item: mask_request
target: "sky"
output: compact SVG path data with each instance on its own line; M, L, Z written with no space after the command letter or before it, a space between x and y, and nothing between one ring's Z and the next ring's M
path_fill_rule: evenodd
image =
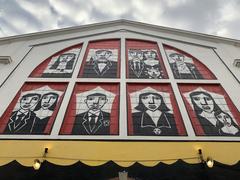
M146 23L185 30L207 34L237 39L240 39L240 0L0 0L0 37L10 36L36 32L70 27L95 23L124 19Z

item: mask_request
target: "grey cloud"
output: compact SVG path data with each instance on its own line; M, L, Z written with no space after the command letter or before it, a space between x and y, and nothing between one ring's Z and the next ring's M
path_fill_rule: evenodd
M217 0L213 0L209 1L204 0L198 1L200 0L195 0L187 3L180 4L179 6L171 8L166 8L163 14L162 14L165 19L174 27L174 23L181 23L186 24L186 28L189 30L200 32L206 32L209 27L209 26L213 26L216 24L216 20L220 15L218 11L219 5L218 1Z
M41 22L40 22L34 17L29 13L26 11L21 7L19 5L17 2L18 1L14 1L2 0L1 3L0 3L3 8L2 18L6 20L4 21L9 21L9 25L11 23L13 28L15 22L13 22L21 19L21 20L26 22L29 26L34 27L37 29L39 29L41 26ZM16 33L20 33L18 32L24 33L28 27L19 27ZM4 3L4 7L3 5ZM13 29L14 31L14 28Z
M239 38L239 25L240 13L236 15L239 19L230 21L224 21L220 18L224 16L224 12L221 11L223 6L227 3L234 3L234 8L239 9L240 7L240 1L236 0L229 0L226 2L223 0L175 0L171 2L178 3L173 6L169 5L170 0L150 0L146 1L142 0L101 1L89 0L62 0L60 1L44 0L39 1L33 0L26 1L33 4L37 11L44 7L48 14L44 14L40 18L31 13L20 6L21 1L13 0L0 0L0 10L3 10L0 14L0 23L1 31L0 36L4 36L18 34L27 33L34 30L36 31L49 30L53 28L61 28L78 25L95 22L99 22L120 19L126 19L166 26L204 33L210 33L216 35L223 28L227 29L228 33L227 35L233 38ZM25 26L20 24L21 25L16 26L16 22L25 24Z
M59 28L63 28L73 26L77 26L78 25L75 21L71 20L73 19L66 16L61 16L61 18L58 18L57 23L57 24Z

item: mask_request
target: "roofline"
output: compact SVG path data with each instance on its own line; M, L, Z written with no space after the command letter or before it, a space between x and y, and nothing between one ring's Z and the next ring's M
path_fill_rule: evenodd
M32 33L30 33L19 35L4 37L0 38L0 42L3 41L9 41L20 40L24 38L38 38L40 36L48 36L52 34L59 33L66 33L66 31L75 31L77 30L82 31L93 28L100 27L118 25L128 25L141 26L141 27L149 30L166 31L172 33L180 33L189 36L189 35L197 37L206 39L207 40L222 41L230 43L232 43L235 45L240 45L240 40L229 38L212 35L201 33L185 30L178 29L169 27L167 27L156 25L140 22L122 19L117 20L109 21L108 21L83 25L70 27L66 28L57 29L53 30L43 31Z

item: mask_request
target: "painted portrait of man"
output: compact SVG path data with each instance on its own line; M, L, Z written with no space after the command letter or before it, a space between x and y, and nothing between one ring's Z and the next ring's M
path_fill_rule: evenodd
M106 95L102 93L92 93L94 94L89 94L84 101L86 104L88 108L87 112L82 113L77 115L75 119L74 125L72 130L72 134L83 134L85 135L90 134L97 134L106 135L110 134L110 113L108 113L102 110L102 107L106 104L108 100Z
M182 54L178 52L173 52L168 55L169 59L170 65L171 68L175 78L178 79L203 79L202 75L200 73L194 63L191 59L185 60L185 55Z
M192 110L188 112L191 117L196 115L197 121L194 121L194 118L191 119L197 134L200 134L196 128L199 125L204 135L209 136L239 136L240 134L240 127L238 122L233 115L223 95L219 94L215 92L208 91L207 89L201 87L197 87L197 88L189 92L184 93L185 101L191 106Z
M6 127L4 131L4 133L9 134L13 134L17 133L24 134L30 134L33 132L34 126L37 121L39 121L39 119L34 112L33 109L36 106L40 99L41 95L36 93L30 93L23 95L20 99L20 108L17 110L12 112L12 114Z
M139 136L176 136L184 134L184 130L179 131L177 126L176 119L177 115L174 116L174 112L173 107L171 102L170 94L166 92L162 92L150 87L146 87L143 89L130 93L131 112L131 116L128 118L130 123L129 124L132 128L132 135Z
M144 68L143 56L143 52L141 50L137 49L131 49L129 50L128 51L128 59L129 73L129 77L132 78L143 78L144 76L143 71L145 67Z
M202 57L202 54L199 48L199 51L195 51L194 55L193 55L189 53L171 46L164 44L163 46L171 69L175 79L216 79L216 77L215 76L205 64L206 57ZM198 56L202 59L198 59L194 56Z
M80 83L75 85L74 91L67 110L61 129L60 134L81 135L89 136L98 135L114 135L118 134L118 100L118 93L119 89L118 85L109 83L111 84L100 83L98 84Z
M118 67L118 49L90 49L88 53L88 54L85 65L84 66L83 73L82 77L97 78L115 78L117 77Z
M22 91L18 100L10 116L5 128L2 133L7 134L45 134L49 132L47 126L51 127L54 119L53 114L56 109L63 91L59 91L52 88L46 85L44 86L35 85L36 87L35 89L24 91ZM65 87L61 85L60 89L64 89ZM24 86L28 89L28 84Z

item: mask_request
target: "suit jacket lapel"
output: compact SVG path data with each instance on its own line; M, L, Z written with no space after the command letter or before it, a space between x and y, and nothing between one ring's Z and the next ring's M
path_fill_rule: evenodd
M31 113L30 111L29 111L23 121L22 119L19 125L15 127L15 131L17 132L18 131L27 125L28 122L26 122L30 119Z
M171 126L165 113L162 113L162 114L159 119L158 122L158 127L162 127L171 128Z
M16 119L17 114L17 110L16 112L14 112L10 118L8 123L8 127L10 131L14 131L14 119Z
M142 112L141 127L156 127L156 126L150 116L145 112L143 114ZM160 117L159 118L158 122L157 127L161 128L162 127L171 128L171 126L165 113L162 113Z
M141 127L155 127L155 125L150 116L145 112L142 113L141 123Z
M101 76L107 71L111 68L109 67L112 66L112 63L109 61L101 72L100 71L98 67L98 63L94 63L94 67L93 68L97 74Z
M97 63L94 63L93 66L94 71L99 75L101 75L101 71L100 73Z
M83 120L82 124L84 128L88 134L92 134L91 133L89 126L88 113L89 112L86 112L83 117L84 122Z

